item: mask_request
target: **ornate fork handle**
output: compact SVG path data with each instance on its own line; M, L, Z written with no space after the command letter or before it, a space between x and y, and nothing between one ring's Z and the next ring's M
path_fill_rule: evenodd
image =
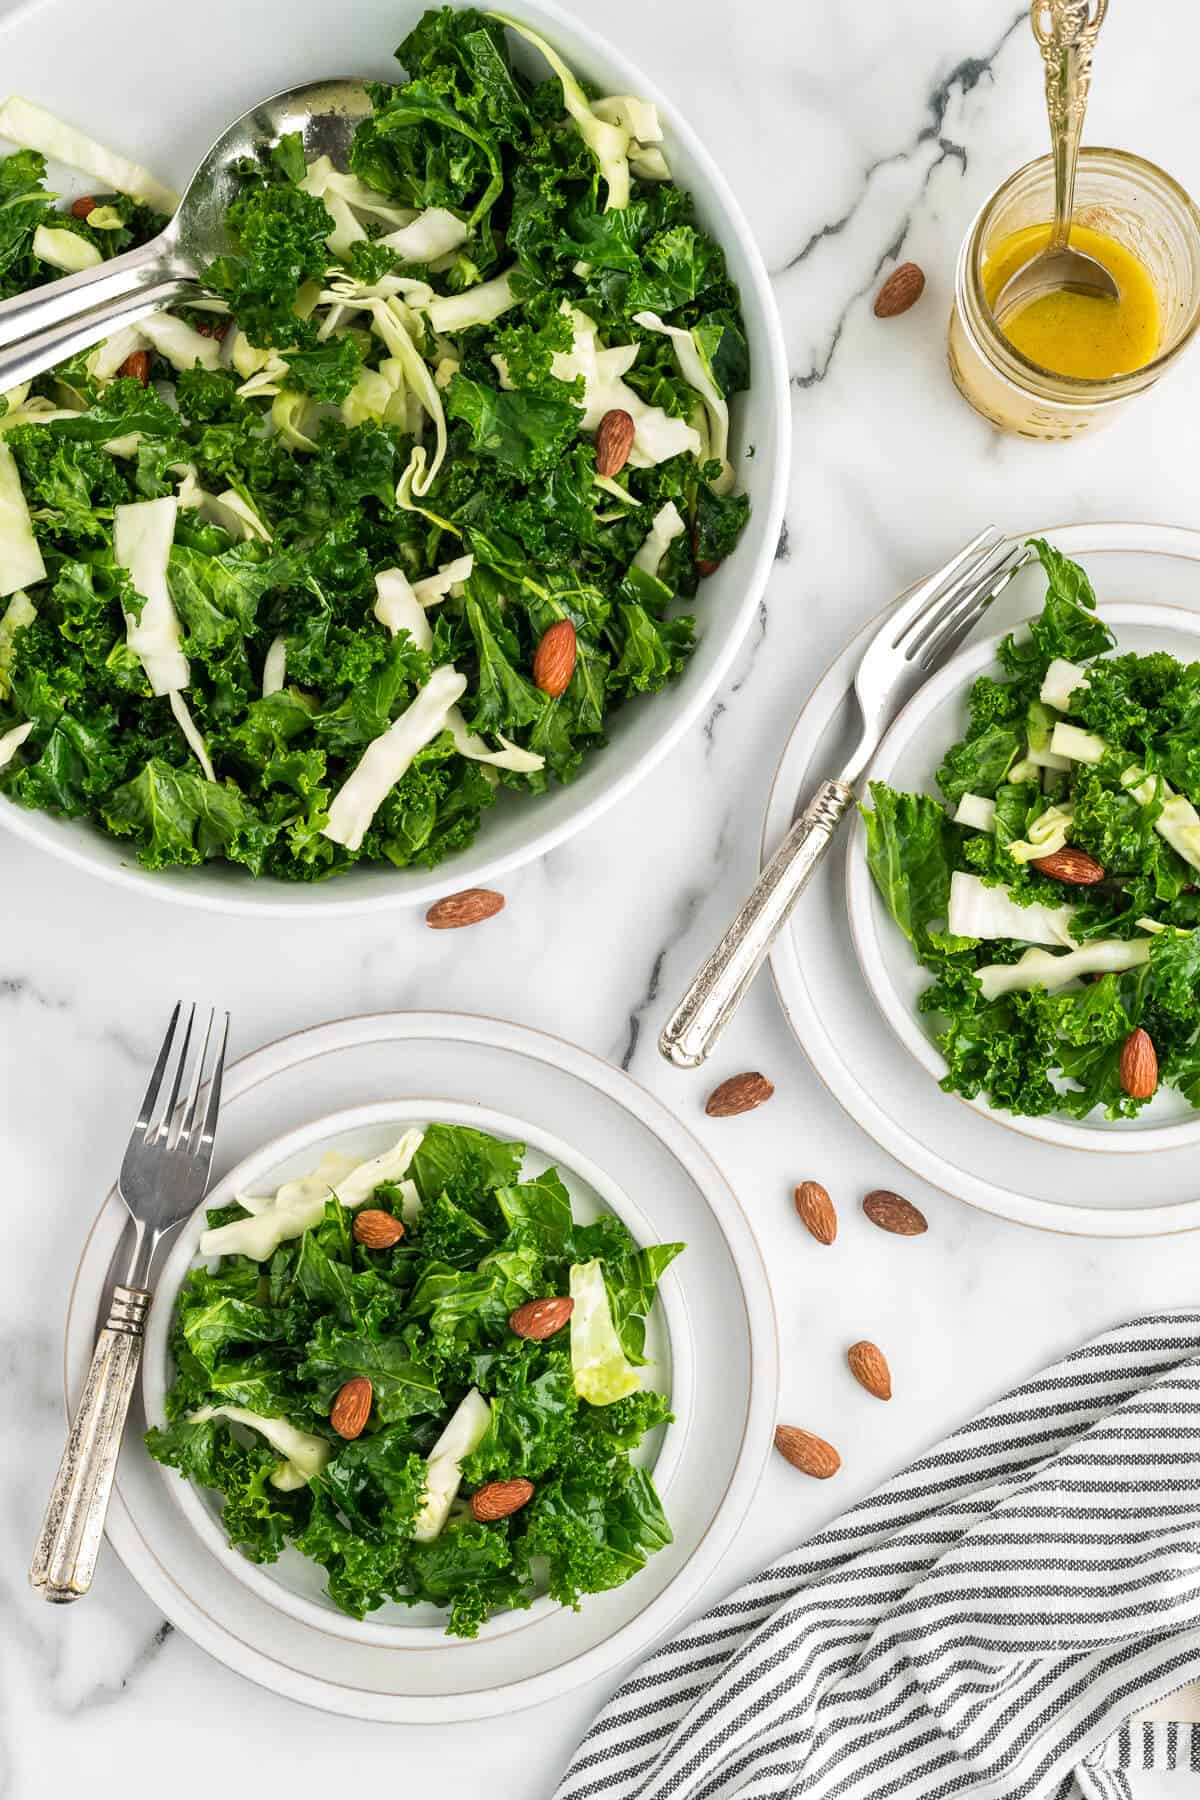
M1055 227L1049 247L1059 249L1067 246L1073 206L1076 163L1090 89L1094 46L1107 10L1108 0L1033 0L1030 22L1044 61L1046 99L1053 144L1055 173Z
M702 1063L760 967L775 936L812 877L854 797L853 789L843 780L827 780L822 783L761 874L753 890L718 945L698 971L682 1001L663 1029L659 1044L662 1055L678 1067L691 1069Z
M136 1383L151 1295L148 1291L118 1285L114 1290L108 1319L98 1338L81 1398L50 1496L30 1572L30 1580L51 1602L68 1603L87 1593L93 1578L126 1418Z

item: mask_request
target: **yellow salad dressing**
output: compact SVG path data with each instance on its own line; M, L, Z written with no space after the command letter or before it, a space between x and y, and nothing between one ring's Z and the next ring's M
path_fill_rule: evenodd
M1160 345L1160 321L1157 294L1148 270L1131 252L1111 236L1074 224L1069 238L1073 247L1096 258L1114 276L1120 292L1117 300L1067 291L1054 292L1034 300L1004 321L1004 335L1017 350L1047 371L1078 378L1101 379L1137 370L1153 359ZM1050 224L1023 227L1002 239L987 258L982 274L985 297L991 305L1007 280L1049 240Z

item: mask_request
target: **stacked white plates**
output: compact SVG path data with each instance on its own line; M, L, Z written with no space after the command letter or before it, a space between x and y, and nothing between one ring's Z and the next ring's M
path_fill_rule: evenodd
M227 1074L218 1145L216 1201L233 1185L263 1186L312 1161L329 1142L365 1155L405 1123L438 1118L524 1139L531 1169L557 1162L583 1216L607 1206L622 1214L640 1241L685 1241L688 1247L667 1273L650 1351L678 1412L654 1449L655 1473L676 1538L624 1587L586 1599L578 1614L543 1601L526 1613L497 1618L472 1642L444 1638L433 1608L410 1615L394 1607L360 1625L331 1609L309 1564L293 1552L275 1568L254 1570L227 1548L207 1499L148 1458L141 1441L146 1416L135 1402L107 1524L110 1542L142 1587L170 1619L222 1662L279 1693L333 1711L378 1721L439 1722L495 1715L558 1696L639 1656L698 1597L745 1518L771 1445L779 1371L775 1319L763 1261L744 1215L719 1170L675 1118L627 1075L569 1044L529 1029L465 1015L409 1013L351 1019L299 1033L243 1058ZM88 1237L74 1285L65 1337L68 1402L77 1399L125 1226L122 1203L110 1192ZM163 1392L165 1309L196 1245L197 1222L185 1232L163 1284L164 1307L147 1348L146 1391L156 1412Z
M845 856L831 852L773 948L771 966L785 1014L817 1073L854 1119L886 1150L934 1185L1004 1218L1057 1231L1110 1236L1156 1235L1200 1227L1200 1171L1190 1130L1156 1130L1180 1111L1170 1098L1141 1125L1092 1124L1045 1132L1045 1121L1030 1121L1038 1134L1014 1128L1012 1118L940 1090L925 1038L900 1005L887 1023L873 991L903 990L899 961L859 877L866 842L860 821L849 830ZM1200 532L1143 524L1098 524L1049 529L1042 534L1084 566L1122 644L1133 650L1168 647L1179 657L1200 657ZM858 633L817 685L793 730L771 787L763 833L763 858L770 855L820 779L838 773L859 727L848 687L877 620ZM910 712L881 748L873 773L929 789L930 740L925 722L917 732ZM989 636L1039 613L1046 579L1035 564L1012 581L989 615ZM919 703L923 721L935 722L943 748L958 735L960 700L980 655L967 650L956 692ZM855 923L873 976L867 983L852 934L847 899L847 861L854 867ZM1168 621L1167 607L1198 615Z

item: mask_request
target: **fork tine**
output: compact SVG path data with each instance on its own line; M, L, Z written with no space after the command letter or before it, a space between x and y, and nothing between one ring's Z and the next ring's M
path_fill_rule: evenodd
M928 578L902 603L892 642L892 648L899 648L909 633L923 622L949 593L958 591L964 580L969 579L1005 542L1003 535L996 527L986 527L937 572Z
M159 1092L170 1054L181 1011L181 1003L177 1002L175 1006L133 1130L147 1132L154 1113Z
M187 1097L168 1148L172 1150L182 1148L186 1149L198 1114L200 1093L202 1088L204 1069L215 1020L215 1012L210 1011L208 1022L192 1069L187 1091Z
M146 1143L162 1143L168 1138L175 1114L184 1072L187 1065L196 1008L193 1002L188 1014L181 1047L178 1055L170 1096L161 1111L157 1108L154 1124L146 1129Z
M919 660L919 667L926 671L955 651L1015 574L1031 559L1033 552L1027 546L1013 546L1000 564L990 571L962 600L960 606L952 616L948 616L927 643Z
M208 1099L203 1118L190 1135L188 1146L189 1154L202 1155L211 1160L220 1106L224 1063L228 1040L230 1017L226 1011L208 1089Z
M926 608L902 636L900 647L907 660L912 661L918 658L941 628L957 614L967 598L975 592L980 582L986 580L1000 557L1006 559L1013 548L1001 537L983 555L976 557L944 594L938 603Z

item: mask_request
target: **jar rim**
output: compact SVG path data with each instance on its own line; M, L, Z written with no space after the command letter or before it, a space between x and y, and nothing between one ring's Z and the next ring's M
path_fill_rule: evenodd
M1187 323L1170 345L1137 369L1106 377L1078 377L1050 369L1026 356L1003 334L981 288L979 250L987 228L997 208L1021 180L1037 170L1052 172L1053 157L1047 152L1015 169L982 204L963 243L958 280L960 295L968 291L975 304L971 309L989 337L988 356L1006 375L1032 377L1037 384L1054 383L1059 399L1094 404L1115 400L1152 383L1167 365L1185 349L1200 324L1200 281ZM1200 265L1200 209L1179 181L1155 163L1133 152L1109 146L1082 146L1079 153L1080 165L1107 158L1142 172L1154 183L1162 186L1185 213L1195 238L1197 261Z

